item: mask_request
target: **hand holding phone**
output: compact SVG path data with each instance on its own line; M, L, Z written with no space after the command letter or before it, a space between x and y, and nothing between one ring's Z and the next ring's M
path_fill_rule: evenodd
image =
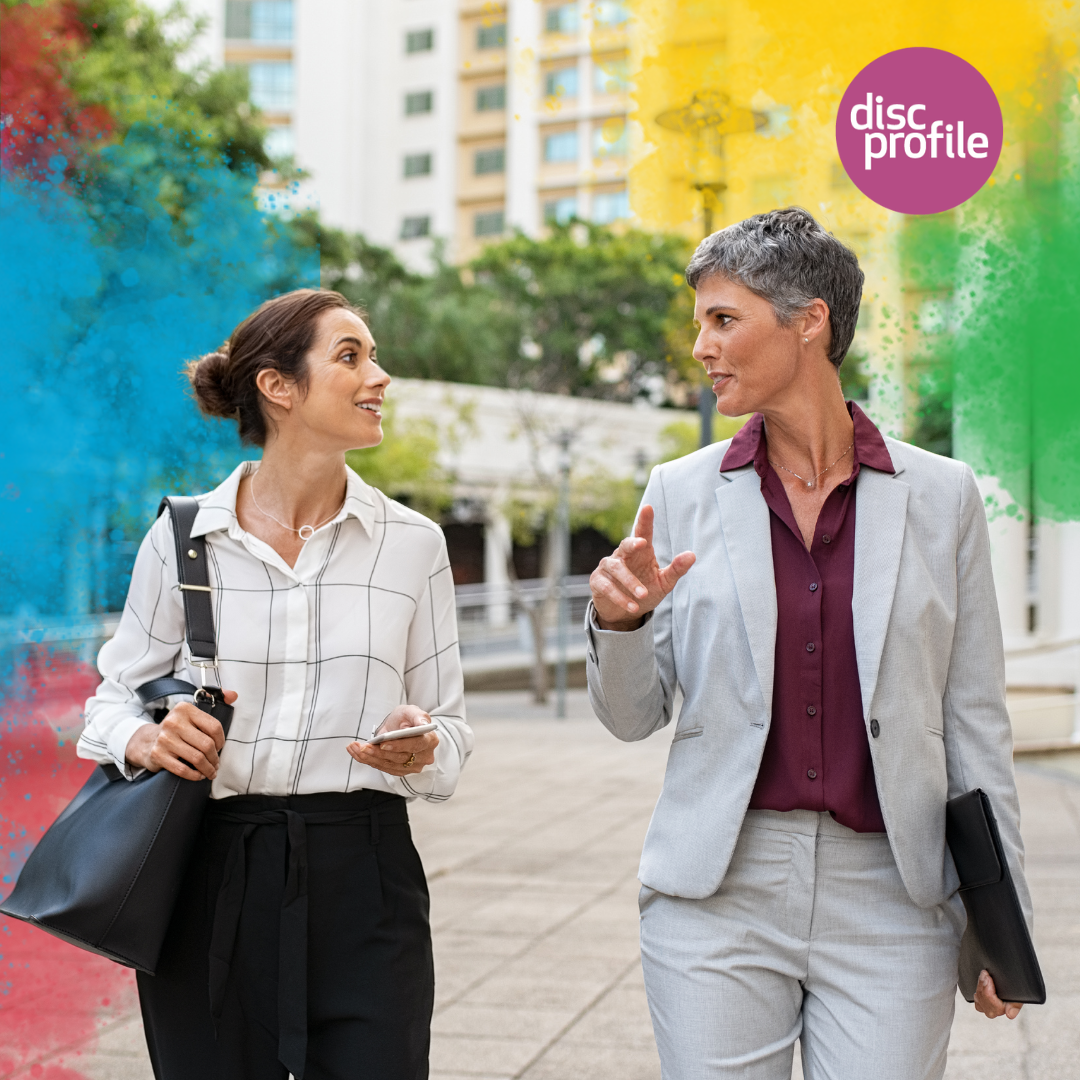
M397 777L417 773L434 764L436 750L440 741L436 724L427 712L416 705L399 705L387 715L371 737L365 741L357 740L346 747L347 752L357 762Z
M421 736L436 730L438 726L434 721L416 726L401 728L391 731L380 731L367 741L373 745L409 738Z

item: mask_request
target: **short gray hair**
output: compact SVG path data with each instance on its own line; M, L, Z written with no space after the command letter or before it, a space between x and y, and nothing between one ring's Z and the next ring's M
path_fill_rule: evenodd
M779 324L786 326L807 310L814 299L820 298L829 306L831 334L829 360L839 368L853 340L865 279L854 252L826 230L807 211L797 206L754 215L712 234L700 243L686 270L686 281L695 291L702 280L715 274L739 283L771 303Z

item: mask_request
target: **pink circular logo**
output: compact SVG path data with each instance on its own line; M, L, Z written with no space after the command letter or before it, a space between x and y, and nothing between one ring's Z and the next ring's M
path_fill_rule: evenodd
M1004 143L1001 108L991 86L975 67L954 54L934 48L914 47L890 52L872 61L855 77L842 98L835 126L838 154L849 177L868 198L890 210L908 214L931 214L951 209L973 196L991 176Z

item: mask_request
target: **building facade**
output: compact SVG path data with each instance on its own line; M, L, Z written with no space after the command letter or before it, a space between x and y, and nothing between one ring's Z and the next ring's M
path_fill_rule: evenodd
M629 147L627 126L628 12L623 4L609 0L591 3L557 2L543 5L531 0L512 0L499 4L462 0L459 15L457 211L453 251L461 261L476 253L485 241L515 229L537 236L551 222L565 223L574 217L605 224L630 216L627 181Z
M207 21L197 59L247 69L253 97L270 129L266 148L273 158L292 159L306 176L298 188L267 178L263 188L281 204L318 207L324 221L391 248L411 266L428 265L436 242L452 261L466 261L486 243L517 229L540 236L548 223L579 218L605 224L628 216L628 11L618 0L540 3L535 0L364 0L190 0L189 8Z

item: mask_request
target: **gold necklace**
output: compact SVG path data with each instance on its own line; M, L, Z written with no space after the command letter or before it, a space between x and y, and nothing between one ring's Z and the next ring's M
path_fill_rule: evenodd
M795 477L805 484L807 488L811 488L815 487L818 479L845 457L853 449L854 441L846 450L833 462L814 476L812 480L808 480L786 467L777 463L770 458L769 461L773 466L787 472Z
M344 499L338 510L316 525L306 525L296 528L289 526L264 510L259 504L254 492L254 475L252 475L249 491L253 502L256 508L260 513L288 531L296 532L303 541L309 540L317 529L331 520L339 514L345 503Z

